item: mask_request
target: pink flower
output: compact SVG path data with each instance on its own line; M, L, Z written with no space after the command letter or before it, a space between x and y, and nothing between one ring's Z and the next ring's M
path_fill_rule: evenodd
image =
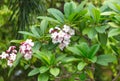
M19 49L20 52L26 60L28 60L32 58L32 48L34 45L34 44L31 39L27 39L25 42L21 43L20 50Z
M7 65L11 67L12 67L13 63L16 59L17 54L16 56L17 52L18 51L14 48L17 48L14 46L10 46L8 50L5 51L7 52L2 52L1 56L0 54L1 59L6 59L7 61Z
M52 41L54 44L59 43L59 48L62 50L69 45L71 36L75 34L75 31L74 30L70 28L70 26L65 25L64 24L63 29L58 28L60 27L55 27L55 29L51 28L49 31L49 32L51 35Z

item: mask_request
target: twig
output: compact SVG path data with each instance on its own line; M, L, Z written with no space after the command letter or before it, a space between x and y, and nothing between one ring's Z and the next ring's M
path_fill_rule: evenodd
M120 74L120 70L119 68L119 73L117 75L112 81L117 81L118 77L119 79Z

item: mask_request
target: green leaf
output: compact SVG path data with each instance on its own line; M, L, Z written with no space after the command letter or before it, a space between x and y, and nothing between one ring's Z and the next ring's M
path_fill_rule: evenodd
M109 37L115 36L120 34L120 28L116 28L118 29L111 29L108 34L108 38Z
M46 10L51 14L59 21L63 23L64 21L64 16L61 11L58 10L53 8L49 8L51 9Z
M95 56L89 59L87 59L93 63L95 63L97 61L97 57Z
M76 7L76 3L72 2L66 2L64 6L64 11L66 19L67 18L75 11Z
M42 34L44 34L48 26L48 21L44 19L44 20L41 21L40 27Z
M32 33L24 31L20 31L17 33L19 33L30 36L35 37L37 37L32 34Z
M106 45L107 43L108 35L105 33L98 33L98 38L99 42L103 45Z
M40 51L39 51L35 53L34 56L42 61L44 64L49 65L50 65L50 60L49 55L46 55L47 53Z
M36 18L40 19L44 19L53 23L53 22L59 24L60 24L60 22L50 17L44 16L40 16Z
M66 48L74 54L81 56L79 49L75 46L73 47L68 47Z
M95 29L96 28L90 28L90 29L87 34L90 39L93 39L97 33Z
M100 44L95 44L97 45L93 45L90 49L89 54L88 52L89 58L90 58L94 57L97 52L98 51L100 46L98 45Z
M75 12L81 12L79 11L83 10L84 7L87 1L88 0L85 0L83 1L79 4L75 10Z
M12 40L9 42L15 43L19 43L19 44L24 41L22 40Z
M110 27L115 27L116 28L120 27L119 25L113 22L108 22L108 25L112 26Z
M88 44L84 42L80 43L80 44L76 46L79 50L81 55L84 57L88 57L88 51L90 50Z
M105 33L105 30L110 26L101 26L99 27L95 27L96 31L99 33Z
M49 80L49 76L46 74L39 74L38 79L38 81L48 81Z
M27 74L29 75L27 76L33 76L39 73L40 73L39 70L39 68L35 68Z
M62 54L56 58L56 62L58 63L58 62L63 60L66 56L64 53L62 56Z
M114 11L105 11L107 12L102 12L101 15L105 16L109 16L117 13L113 12Z
M59 75L60 71L60 69L58 68L51 68L50 71L51 74L55 76L55 77Z
M106 55L101 55L97 57L97 62L95 63L102 65L107 66L108 64L109 63L117 60L115 56L108 54L104 54Z
M78 70L80 71L84 69L84 68L87 64L84 62L80 62L77 66Z
M116 3L108 3L109 8L110 8L116 12L120 13L120 5Z
M76 61L80 60L74 57L65 57L62 61L63 63L67 63Z
M40 36L37 30L36 31L36 27L32 26L34 27L31 27L31 31L35 37L39 38Z
M100 19L100 11L97 9L96 9L94 5L90 4L89 4L88 8L90 15L93 19L95 23L98 23Z
M46 66L41 66L39 69L40 73L44 73L50 69Z

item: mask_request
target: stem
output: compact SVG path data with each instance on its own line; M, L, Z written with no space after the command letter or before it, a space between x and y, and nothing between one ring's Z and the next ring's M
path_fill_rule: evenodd
M112 81L117 81L120 75L120 68L119 71L117 75Z

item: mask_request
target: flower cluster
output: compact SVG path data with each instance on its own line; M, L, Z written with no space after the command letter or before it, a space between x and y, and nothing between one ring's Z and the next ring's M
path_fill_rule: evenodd
M14 46L10 46L8 50L6 52L2 52L2 54L0 56L1 59L7 59L7 65L11 67L12 66L14 61L15 61L16 57L17 51L15 48L17 47Z
M26 41L21 43L20 50L19 50L22 55L23 53L24 58L27 60L31 59L32 55L32 48L34 45L34 44L31 39L27 39Z
M53 29L52 27L49 31L49 32L51 35L52 41L54 44L59 43L59 47L62 51L64 48L65 47L69 45L71 36L75 34L75 31L68 26L66 24L65 26L64 24L63 29L58 28L60 27L56 27Z
M31 39L28 39L24 42L22 42L19 48L21 48L19 50L22 55L23 55L26 60L27 60L31 59L32 55L32 48L34 45L34 44ZM17 54L16 46L10 46L8 50L5 51L7 52L2 52L1 56L0 54L0 59L7 59L7 65L11 67L12 66L14 61L16 60L16 55L17 57L16 53Z

